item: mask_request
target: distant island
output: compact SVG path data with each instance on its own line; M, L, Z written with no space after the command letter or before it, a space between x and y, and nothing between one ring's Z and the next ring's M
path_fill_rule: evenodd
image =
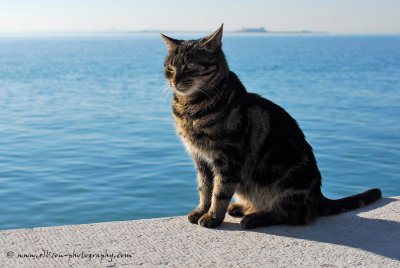
M321 34L325 34L328 32L314 31L307 30L295 31L270 31L265 28L266 27L247 28L246 27L234 32L243 33L261 33L280 34L316 34L314 33Z
M268 32L264 27L260 27L258 28L241 28L243 29L238 32L254 33L266 33Z

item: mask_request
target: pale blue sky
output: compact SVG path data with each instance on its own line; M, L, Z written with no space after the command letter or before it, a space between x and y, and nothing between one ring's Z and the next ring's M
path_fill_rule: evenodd
M224 21L226 30L237 30L243 27L256 27L263 26L270 30L302 30L325 31L336 33L400 33L400 0L275 0L271 1L253 0L246 1L228 0L203 0L199 1L159 0L136 1L120 0L12 0L6 1L0 0L0 32L73 31L134 30L153 29L176 30L214 30Z

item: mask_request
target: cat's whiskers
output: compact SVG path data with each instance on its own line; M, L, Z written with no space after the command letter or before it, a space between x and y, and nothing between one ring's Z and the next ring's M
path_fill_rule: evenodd
M219 89L216 87L210 84L206 83L204 83L201 87L200 85L200 89L207 92L210 97L210 98L217 93Z
M170 86L168 82L162 87L161 86L161 90L164 94L170 87Z
M219 89L217 87L209 83L205 82L203 82L203 85L216 89Z
M198 88L199 91L207 97L207 98L212 99L212 97L209 92L205 89L200 87L201 88Z
M212 96L209 91L208 89L200 88L202 87L193 88L191 87L196 87L196 83L192 81L185 81L187 82L183 82L182 84L184 87L191 88L190 92L191 91L193 92L197 90L201 92L200 93L204 94L207 98L211 99L212 97Z
M171 85L167 82L167 84L161 88L162 95L165 97L165 96L169 96L170 92L171 94L171 89L172 89Z

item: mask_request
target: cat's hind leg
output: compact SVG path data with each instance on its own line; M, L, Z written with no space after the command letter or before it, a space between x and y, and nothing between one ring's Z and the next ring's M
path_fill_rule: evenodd
M302 225L307 224L315 220L316 216L316 212L312 205L308 202L305 194L300 193L298 194L294 194L288 197L282 199L278 202L275 205L270 211L262 211L252 212L245 215L242 219L240 223L243 229L251 229L259 227L283 224L292 225Z
M240 218L244 216L245 214L246 209L245 209L244 205L243 205L239 203L231 203L228 208L228 214L233 217L238 217Z
M254 211L252 204L249 200L240 195L236 193L235 196L235 202L229 204L228 209L227 211L230 216L240 218L247 214L248 214Z
M284 222L281 216L273 212L255 212L248 214L243 217L240 223L241 227L245 229L253 229L259 227L283 224Z

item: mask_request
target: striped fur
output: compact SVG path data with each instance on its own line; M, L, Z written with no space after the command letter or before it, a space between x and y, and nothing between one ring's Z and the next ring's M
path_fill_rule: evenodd
M165 74L174 93L172 109L177 132L195 164L198 172L198 187L200 198L199 206L189 214L188 219L191 223L197 223L202 226L212 228L221 224L227 211L233 216L243 217L241 224L244 229L277 224L305 224L313 221L317 216L330 215L361 207L375 201L381 197L380 189L373 189L357 195L337 200L329 200L321 194L321 176L311 147L307 142L296 121L283 109L272 102L253 93L248 93L236 75L230 71L221 47L222 25L215 33L203 39L184 41L162 36L167 45L169 53L165 61ZM237 203L229 204L234 194Z

